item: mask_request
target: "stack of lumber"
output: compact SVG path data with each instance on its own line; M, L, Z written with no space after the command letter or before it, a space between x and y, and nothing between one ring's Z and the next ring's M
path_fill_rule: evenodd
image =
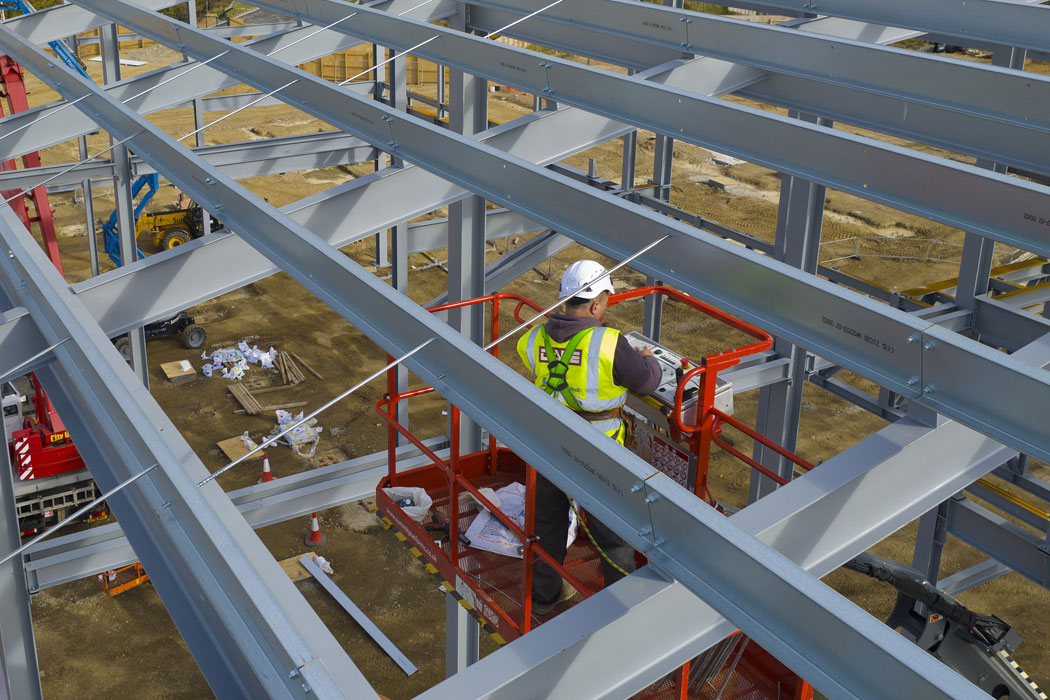
M267 413L281 409L301 408L307 405L305 401L285 403L267 406L263 406L258 402L256 395L284 389L288 386L281 386L255 390L254 393L248 390L243 384L231 384L228 388L231 393L241 405L242 409L235 410L234 413L245 413L251 415L257 415L263 412Z
M281 373L283 381L287 384L298 384L304 381L305 377L302 372L286 351L280 351L275 364Z
M241 405L246 413L250 415L257 415L262 411L262 407L256 399L247 388L239 384L231 384L228 388L231 393L234 397Z

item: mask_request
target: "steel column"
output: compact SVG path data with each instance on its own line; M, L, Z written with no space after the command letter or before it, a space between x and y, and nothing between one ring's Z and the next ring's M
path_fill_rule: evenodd
M99 275L98 234L95 228L92 184L90 178L86 178L81 181L81 188L83 201L85 222L88 242L91 276ZM80 160L86 159L89 155L87 148L86 137L82 135L78 139L78 151Z
M14 700L43 700L34 636L30 601L22 556L17 556L0 566L0 625L0 662L3 677L0 681L0 696ZM16 513L13 480L14 476L9 453L5 445L0 458L0 545L4 552L15 551L21 544L20 530Z
M111 159L113 163L113 189L118 220L119 244L122 265L129 265L138 258L137 226L131 189L133 176L127 146L120 145L111 151ZM119 43L118 28L116 24L109 24L100 29L104 83L120 82ZM129 350L132 368L145 386L149 386L146 343L144 326L128 330ZM110 142L118 139L110 133Z
M445 592L445 678L451 677L478 661L480 648L480 626L449 590Z
M782 175L774 250L774 258L812 275L817 273L826 187L793 176ZM796 451L802 399L806 383L806 367L808 354L805 348L778 337L773 350L790 361L788 380L760 388L756 430L791 452ZM759 443L755 443L754 458L775 473L789 479L795 465ZM749 488L749 504L754 502L777 487L774 481L752 470ZM788 113L793 117L831 128L831 122L808 115Z
M449 205L448 246L448 301L452 302L481 297L486 293L485 278L486 254L486 200L482 197L473 195ZM449 91L450 129L467 137L478 134L488 129L488 83L484 78L452 68L449 72ZM448 315L449 323L474 344L483 345L485 328L484 309L480 304L464 308L449 310ZM468 417L461 415L459 440L463 452L468 453L481 449L481 427ZM450 20L450 27L462 31L466 30L469 5L457 2L458 13Z
M674 139L658 133L655 138L653 162L653 198L670 203L671 185L671 180L674 152ZM662 317L663 295L652 295L644 298L643 303L643 310L642 333L659 343ZM663 283L654 276L647 276L645 282L648 286ZM666 4L670 4L675 0L666 0Z
M197 148L202 149L206 146L206 136L205 123L204 100L198 97L193 100L194 130L199 130L196 135L195 138ZM201 221L202 231L206 234L211 233L211 217L208 211L202 207L201 211L202 217ZM195 19L196 15L195 0L191 0L187 6L193 8L190 15L192 21L190 26L197 26Z
M955 302L963 309L974 310L975 298L989 292L990 275L993 264L995 241L972 232L966 231L955 297ZM993 65L1016 70L1024 70L1026 51L1022 49L1004 47L995 51L993 58ZM1007 173L1007 164L993 162L986 159L978 158L977 167L985 168L999 173Z

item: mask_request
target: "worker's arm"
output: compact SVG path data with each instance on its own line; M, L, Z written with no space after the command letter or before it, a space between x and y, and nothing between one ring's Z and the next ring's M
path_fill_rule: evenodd
M662 373L659 361L649 352L640 352L634 349L625 336L621 334L618 341L615 353L613 370L614 380L618 385L627 387L633 393L644 396L653 393L659 385L662 377Z

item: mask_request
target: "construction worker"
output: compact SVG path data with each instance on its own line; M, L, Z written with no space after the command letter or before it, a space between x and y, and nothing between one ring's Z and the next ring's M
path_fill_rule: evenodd
M519 340L517 348L521 359L530 370L536 385L621 444L628 444L628 424L620 414L629 390L642 396L657 390L662 374L659 362L648 349L635 350L619 331L602 324L612 289L612 281L607 277L577 292L581 287L605 273L605 268L595 261L581 260L572 264L562 276L560 298L576 292L566 303L563 313L551 315L545 325L535 327ZM568 497L542 475L537 474L535 498L535 531L541 547L559 563L564 563L570 520L570 503ZM633 548L602 523L590 517L587 528L600 550L605 585L611 584L635 569ZM560 601L569 599L575 593L548 564L540 560L534 567L532 593L534 613L548 615Z

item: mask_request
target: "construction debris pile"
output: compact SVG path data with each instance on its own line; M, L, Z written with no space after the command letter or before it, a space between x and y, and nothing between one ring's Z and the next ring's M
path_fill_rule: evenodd
M241 380L252 364L259 364L264 369L272 369L279 353L272 347L267 351L260 351L256 345L250 349L246 342L241 341L236 348L222 348L213 352L209 355L205 352L201 354L202 359L211 359L210 363L205 363L202 367L202 372L205 377L211 377L217 372L221 372L221 377L233 380Z
M317 448L323 428L317 425L317 419L315 418L295 427L284 435L282 439L294 450L297 455L304 457L313 457ZM303 412L293 417L289 412L282 410L276 410L277 424L270 434L275 435L283 431L290 425L303 419Z

